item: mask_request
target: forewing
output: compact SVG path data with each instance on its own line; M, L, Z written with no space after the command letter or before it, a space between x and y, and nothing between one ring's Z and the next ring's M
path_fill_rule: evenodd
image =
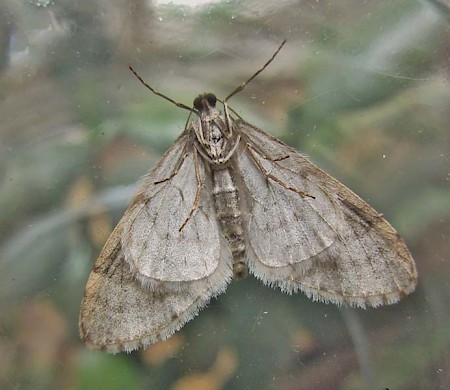
M207 176L204 162L195 154L197 153L188 137L180 138L166 154L156 169L143 179L141 188L125 215L126 219L121 238L125 259L134 275L147 287L154 289L164 283L166 289L182 290L185 282L200 281L214 273L218 266L220 258L220 243L218 222L215 213L210 180Z
M122 220L111 235L93 269L88 280L81 307L79 325L81 338L92 348L105 350L112 353L124 351L128 352L168 338L188 321L198 314L199 310L205 306L210 299L224 291L232 276L232 270L222 262L210 279L206 278L202 284L194 283L186 284L183 293L179 293L161 288L157 291L152 291L143 287L130 272L129 267L126 263L120 238L126 221ZM229 252L222 255L232 257ZM220 274L219 278L214 274Z
M413 259L403 241L389 223L369 205L350 190L315 166L293 149L256 128L241 121L240 127L247 141L258 152L251 154L248 148L240 153L238 161L243 182L247 189L247 207L251 207L245 222L249 240L250 270L266 283L278 286L286 292L301 290L315 299L360 306L375 306L398 301L401 296L414 290L418 278ZM300 195L286 187L294 187L315 198ZM282 182L284 186L267 177L267 171ZM263 165L265 173L256 165L255 158ZM297 266L306 261L307 267Z

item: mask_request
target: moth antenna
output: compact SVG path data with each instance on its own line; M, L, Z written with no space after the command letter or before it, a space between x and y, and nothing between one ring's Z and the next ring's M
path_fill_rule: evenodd
M146 87L152 92L158 96L159 96L172 103L178 107L189 111L198 114L196 110L181 103L177 102L165 95L159 92L152 87L147 83L144 80L136 71L130 64L129 66L128 66L131 71L142 84Z
M272 62L286 42L288 40L284 39L283 41L275 52L269 60L257 71L246 81L241 84L224 99L224 103L225 103L233 96L239 92L244 89L245 86L249 83L257 76Z

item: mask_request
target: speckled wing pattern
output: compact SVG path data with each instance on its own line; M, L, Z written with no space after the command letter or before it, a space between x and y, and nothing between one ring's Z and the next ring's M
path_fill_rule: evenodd
M241 191L246 211L244 221L250 272L265 283L291 293L299 290L316 300L361 307L374 307L397 302L401 297L413 291L416 285L417 275L413 259L401 238L391 225L369 205L345 186L319 169L295 150L244 121L237 122L247 144L238 157L238 175L247 190ZM309 196L300 196L287 187L302 189ZM280 181L275 181L268 177L269 173Z
M79 326L82 339L91 347L114 353L133 350L167 338L191 319L206 305L211 298L223 292L232 277L232 255L220 236L211 198L211 190L202 190L197 209L181 232L180 227L189 215L194 203L198 179L204 180L205 169L203 161L195 160L195 151L189 141L189 133L185 131L165 154L154 171L144 178L140 189L105 245L89 277L81 307Z

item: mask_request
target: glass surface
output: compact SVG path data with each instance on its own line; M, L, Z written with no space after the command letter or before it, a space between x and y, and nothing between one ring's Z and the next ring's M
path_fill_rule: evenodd
M257 1L195 2L93 1L4 1L0 5L0 214L0 389L72 388L76 389L121 388L172 389L450 389L450 266L450 154L449 9L446 1ZM312 301L300 293L290 296L265 286L252 277L232 285L170 340L130 354L109 355L87 349L78 336L78 312L87 277L106 239L123 212L139 178L151 169L185 126L187 112L152 94L127 70L130 63L148 83L175 100L189 105L198 94L209 90L222 99L257 70L271 56L284 38L289 40L273 63L240 93L231 99L229 105L249 122L282 139L364 198L387 218L406 241L416 261L420 278L417 290L395 305L370 310L347 309Z

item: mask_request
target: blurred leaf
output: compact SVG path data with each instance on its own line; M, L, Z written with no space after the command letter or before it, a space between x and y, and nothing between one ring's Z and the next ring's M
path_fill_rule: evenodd
M142 383L138 372L126 355L118 356L112 356L104 354L100 352L86 352L79 355L79 372L77 376L77 388L86 390L109 389L113 390L132 389L140 388Z

